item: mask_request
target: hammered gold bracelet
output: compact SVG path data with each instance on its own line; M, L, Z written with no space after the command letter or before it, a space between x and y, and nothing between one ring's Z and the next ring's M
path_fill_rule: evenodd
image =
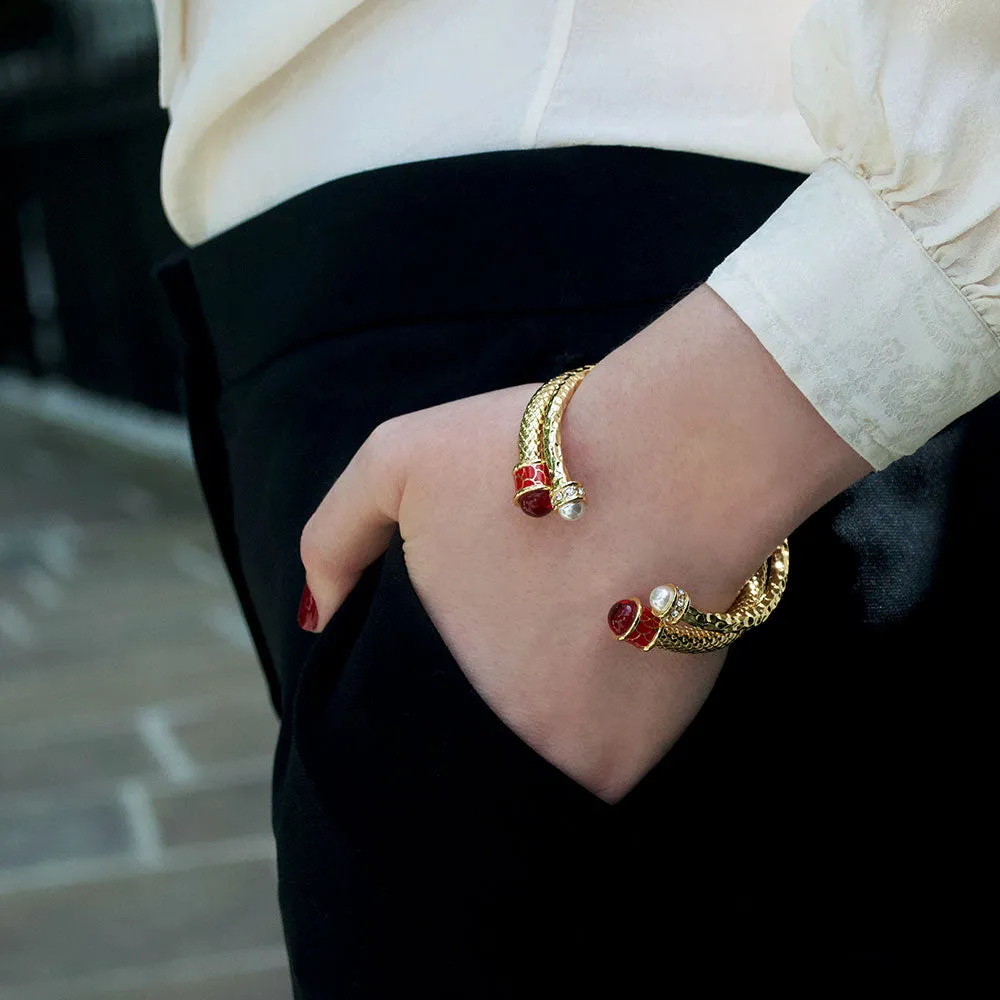
M744 585L726 612L704 612L694 607L686 590L674 584L662 584L650 591L648 608L635 596L615 602L608 614L608 625L616 638L644 651L656 648L688 653L708 652L726 647L750 629L764 622L778 605L787 583L789 550L786 538ZM556 509L564 520L574 521L583 515L588 499L584 487L567 474L561 444L560 425L567 403L592 366L588 365L566 372L545 383L532 396L524 412L519 431L518 462L513 471L515 486L514 501L528 516L541 517Z

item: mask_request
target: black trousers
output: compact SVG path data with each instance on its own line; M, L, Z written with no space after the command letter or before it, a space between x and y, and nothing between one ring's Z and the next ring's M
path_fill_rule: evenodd
M301 526L369 431L387 417L459 397L547 377L583 361L596 361L668 308L759 225L803 179L795 173L696 155L626 147L572 147L474 155L401 165L341 178L285 203L165 265L160 273L187 341L188 408L198 468L221 547L252 632L281 724L273 784L281 907L296 997L492 997L697 994L718 982L815 989L904 978L961 954L949 933L977 892L976 810L985 793L985 759L968 742L994 656L983 649L992 622L959 609L976 605L976 567L996 565L997 405L987 404L943 432L921 450L838 497L794 534L790 590L771 623L737 643L707 704L679 742L624 800L612 807L590 795L520 741L475 693L424 613L407 577L398 537L319 637L299 632L294 619L303 580L296 547Z

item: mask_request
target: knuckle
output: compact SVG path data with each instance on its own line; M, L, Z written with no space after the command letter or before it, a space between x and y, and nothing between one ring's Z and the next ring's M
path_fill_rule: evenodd
M371 462L383 461L395 451L403 431L404 421L402 417L394 417L386 420L377 425L369 434L359 451L359 456Z
M398 477L404 465L408 449L412 444L412 423L405 415L391 418L379 424L373 429L356 455L356 461L362 476L380 493Z

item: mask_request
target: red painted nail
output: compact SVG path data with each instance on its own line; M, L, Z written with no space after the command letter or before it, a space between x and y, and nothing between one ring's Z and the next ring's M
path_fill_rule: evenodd
M303 591L298 611L298 625L304 630L311 632L317 631L318 623L318 609L314 598L307 584Z

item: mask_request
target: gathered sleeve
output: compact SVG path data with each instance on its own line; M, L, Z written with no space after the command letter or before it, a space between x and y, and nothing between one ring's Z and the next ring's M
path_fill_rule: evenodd
M767 222L713 271L707 283L737 312L796 385L839 434L877 470L915 450L939 430L1000 390L1000 2L996 0L817 0L797 30L791 51L795 102L826 158Z

